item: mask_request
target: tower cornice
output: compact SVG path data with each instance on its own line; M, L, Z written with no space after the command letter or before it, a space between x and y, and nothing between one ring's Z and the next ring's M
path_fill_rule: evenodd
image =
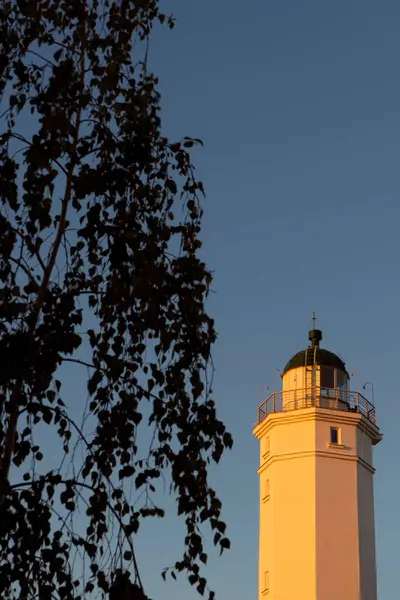
M315 421L321 421L334 422L338 424L348 424L355 425L360 429L369 435L374 445L381 441L383 437L378 427L361 414L314 407L299 409L291 411L284 411L270 414L253 428L253 434L257 439L261 439L269 430L276 426L298 422Z
M293 460L293 459L313 457L323 457L333 459L357 462L373 474L375 473L374 467L361 457L353 453L350 454L346 449L339 452L332 452L328 450L315 450L294 452L269 456L256 472L260 475L272 464L279 461Z

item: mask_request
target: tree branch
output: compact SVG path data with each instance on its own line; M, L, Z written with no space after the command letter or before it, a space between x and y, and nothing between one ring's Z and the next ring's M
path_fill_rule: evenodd
M30 283L35 286L35 291L38 291L39 287L39 285L27 267L24 267L26 266L22 264L22 258L16 259L15 258L10 256L9 259L12 262L17 265L17 267L22 269L29 279ZM15 276L17 272L18 271L16 271Z
M17 235L21 238L23 244L26 243L28 251L32 253L33 254L31 255L36 257L43 271L45 271L46 267L46 266L43 260L40 255L39 251L34 247L30 240L29 236L25 236L20 230L14 227L11 227L11 230Z
M56 237L48 262L44 271L43 278L38 290L36 300L33 306L33 320L29 333L33 336L38 323L44 298L47 290L52 272L54 268L66 225L68 208L71 200L72 192L73 177L76 159L71 159L66 177L66 184L59 222ZM18 388L12 396L10 403L10 415L6 429L4 450L0 464L1 473L0 482L0 505L4 501L5 495L5 491L9 485L8 481L12 455L14 451L19 411L19 405L22 382L18 382ZM70 154L71 158L76 156L76 152L79 140L79 135L83 106L79 103L76 107L76 117L72 149ZM80 51L80 82L82 90L84 89L85 51L85 46L86 40L83 34ZM83 12L82 21L83 31L86 27L86 13Z
M132 559L134 564L135 576L137 580L139 587L143 590L144 589L140 578L139 570L136 557L133 543L131 537L126 534L125 525L122 520L120 516L107 498L107 506L111 511L118 522L121 529L125 534L125 538L129 545L132 555ZM59 479L58 484L70 485L80 487L88 490L96 494L97 488L83 482L78 481L75 479ZM20 482L9 487L12 489L17 489L23 487L27 487L31 486L34 482L31 481L27 482Z
M104 373L104 369L99 368L92 364L79 359L65 358L61 357L61 362L66 362L75 363L84 366L88 368L98 369ZM139 384L135 383L135 387L142 391L146 395L163 403L163 404L167 404L167 402L163 400L158 396L147 390Z

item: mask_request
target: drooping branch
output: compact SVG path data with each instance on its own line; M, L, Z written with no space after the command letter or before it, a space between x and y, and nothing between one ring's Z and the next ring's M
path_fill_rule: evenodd
M39 287L39 285L29 270L22 262L22 258L17 259L11 256L9 260L13 263L17 265L17 268L21 268L27 276L32 286L35 291L38 291Z
M126 536L134 546L133 536L143 518L165 514L153 501L156 478L167 479L186 527L184 551L173 570L185 572L201 594L208 589L201 574L206 542L199 523L210 526L219 549L228 548L220 502L208 481L208 465L233 443L217 415L207 376L215 334L214 323L204 310L212 276L199 256L202 213L197 193L204 189L195 178L188 150L197 140L172 143L162 135L157 80L144 60L132 59L132 40L141 38L145 55L154 20L172 22L159 12L158 1L105 3L99 13L96 3L78 3L71 13L63 3L22 3L11 0L9 14L0 13L0 51L12 76L6 133L0 136L0 203L6 207L0 219L0 287L7 295L0 322L0 398L1 408L0 455L7 474L12 463L17 472L32 460L32 466L24 476L33 478L31 484L10 490L7 477L0 478L4 514L0 520L0 581L6 581L9 590L21 588L21 597L35 598L43 584L47 595L72 600L77 596L70 576L73 560L63 550L62 532L54 531L49 504L58 485L49 472L42 480L39 464L48 458L35 443L37 425L52 427L62 442L60 463L55 472L60 475L62 513L72 523L79 509L89 510L89 528L79 537L89 544L90 569L96 573L84 595L109 590L117 600L134 591L138 597L142 587L131 583L124 569ZM81 414L95 424L91 436L71 418L68 399L62 403L64 363L87 368L87 398ZM103 565L109 549L110 523L118 529L117 560ZM140 498L143 507L134 512L126 496L127 483L134 480ZM20 114L32 109L32 133L16 133ZM26 51L40 49L50 62L32 64ZM150 434L150 449L138 433L140 427ZM84 355L77 352L85 340ZM141 577L135 561L135 577ZM71 452L70 439L77 440ZM38 565L34 557L44 557Z
M33 304L33 318L29 327L30 338L34 337L36 327L38 323L43 302L57 258L67 223L67 213L72 196L74 171L76 166L76 153L79 140L79 136L83 107L79 102L76 108L76 115L71 152L71 158L67 172L64 196L62 201L60 218L58 224L55 240L52 247L48 261L45 267L42 280L38 287L36 298ZM10 398L10 414L6 429L4 450L0 460L0 480L3 480L3 484L0 488L0 504L4 499L4 493L1 488L7 489L7 484L16 435L22 382L18 382L17 388ZM85 35L81 41L80 80L81 92L84 88L85 44ZM81 29L85 31L86 14L84 10L82 14Z

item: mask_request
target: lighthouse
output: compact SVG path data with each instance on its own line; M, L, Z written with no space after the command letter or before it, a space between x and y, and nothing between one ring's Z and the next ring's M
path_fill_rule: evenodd
M285 366L282 376L282 389L272 394L260 404L254 434L260 443L260 465L258 470L260 483L259 590L258 600L377 600L376 565L375 549L372 447L382 440L382 436L377 426L375 406L360 393L349 388L350 379L344 362L339 356L321 347L322 332L316 328L314 318L307 348L296 353Z

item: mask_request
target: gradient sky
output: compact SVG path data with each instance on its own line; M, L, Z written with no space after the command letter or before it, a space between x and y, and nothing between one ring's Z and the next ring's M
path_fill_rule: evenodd
M151 67L160 77L165 134L176 140L185 135L202 138L206 146L195 151L194 161L208 193L205 202L204 257L216 275L208 311L215 317L219 336L214 353L216 370L214 391L220 414L234 436L234 448L211 474L212 483L222 498L232 549L220 558L212 551L206 574L218 600L257 599L258 537L258 443L252 438L260 387L273 386L275 368L281 369L294 352L305 347L313 309L324 332L323 345L343 356L349 371L358 369L360 387L366 380L374 382L378 422L385 439L375 450L375 491L379 600L395 600L398 596L398 566L400 551L400 487L399 450L400 403L398 386L400 270L399 266L400 188L400 4L398 0L167 0L164 5L178 20L173 32L158 26L150 46ZM163 583L159 572L180 557L184 533L182 523L171 514L161 521L146 523L137 541L138 560L146 590L152 600L195 600L199 594L184 581ZM64 398L72 410L81 408L83 375L66 377ZM42 439L48 450L59 448L59 440L48 432ZM173 501L166 502L174 512Z
M199 175L206 185L204 253L215 274L214 291L208 307L216 319L219 337L214 354L216 368L215 395L221 415L234 435L235 447L212 476L223 501L232 544L231 552L213 560L206 573L219 599L257 598L258 508L257 443L252 437L260 385L273 385L275 367L281 369L293 353L306 345L312 310L316 310L324 335L323 345L343 356L349 370L358 369L360 385L367 380L374 382L378 421L385 439L375 450L375 491L379 600L392 600L398 596L400 478L398 449L400 414L398 383L400 270L399 266L400 116L400 5L398 0L219 0L185 1L170 0L167 5L178 20L174 31L157 30L149 51L153 69L160 75L164 129L173 139L186 135L203 138L205 147L194 154ZM173 517L139 539L139 558L152 599L191 600L198 594L184 583L164 585L155 573L179 547L181 527Z

